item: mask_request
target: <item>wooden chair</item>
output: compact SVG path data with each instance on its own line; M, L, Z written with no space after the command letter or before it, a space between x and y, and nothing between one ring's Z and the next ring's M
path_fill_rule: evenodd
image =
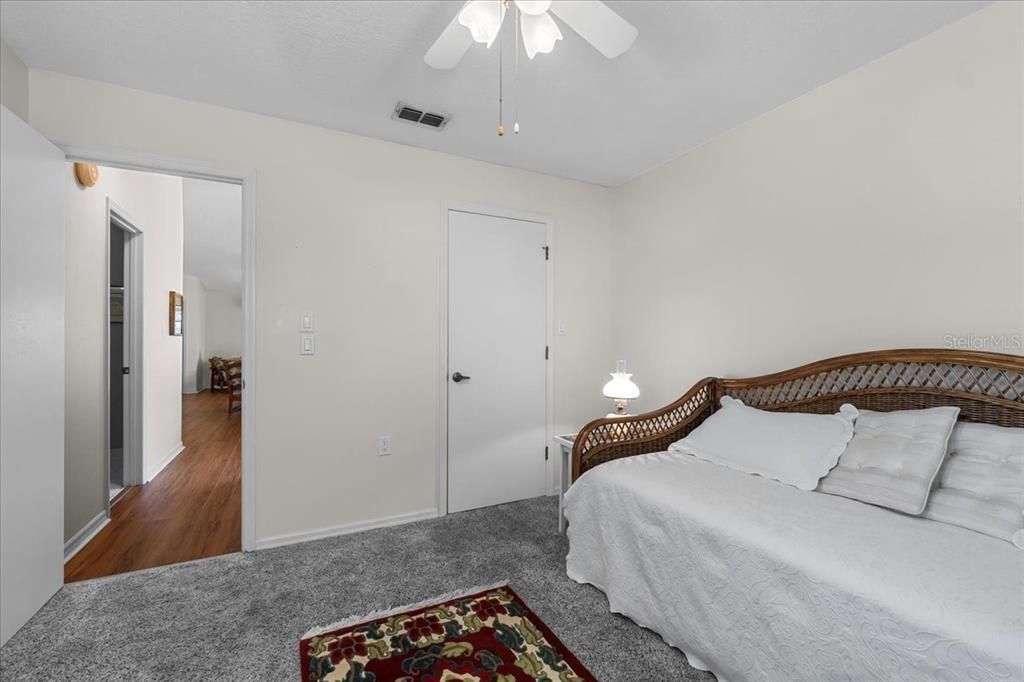
M228 411L230 415L234 410L234 406L237 402L241 410L242 389L242 364L240 358L234 358L223 362L223 370L228 400Z
M210 374L210 388L211 392L216 392L226 389L226 383L223 368L224 360L219 357L215 356L208 359Z

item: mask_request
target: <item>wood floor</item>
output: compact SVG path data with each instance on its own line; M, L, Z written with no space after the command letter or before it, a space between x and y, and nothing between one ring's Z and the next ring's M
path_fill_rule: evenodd
M240 551L241 525L241 416L238 412L228 415L226 394L205 392L183 396L183 442L186 448L149 484L129 488L112 508L112 520L93 540L65 565L65 581L70 582Z

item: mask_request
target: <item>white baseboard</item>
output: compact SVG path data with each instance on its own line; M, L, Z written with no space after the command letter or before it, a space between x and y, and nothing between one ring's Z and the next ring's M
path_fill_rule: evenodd
M165 457L147 472L146 479L147 483L153 480L173 459L185 449L184 443L179 442L164 456Z
M391 516L372 519L316 529L272 536L256 540L255 549L260 550L370 530L380 528L399 525L438 517L437 509L433 508Z
M91 520L71 538L64 545L64 562L65 564L79 552L83 548L111 521L106 511L102 511Z

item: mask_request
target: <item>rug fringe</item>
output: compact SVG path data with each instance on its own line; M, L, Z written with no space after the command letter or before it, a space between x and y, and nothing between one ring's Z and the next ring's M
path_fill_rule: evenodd
M413 603L370 612L362 615L352 616L325 626L311 628L300 638L303 640L335 630L365 622L381 619L407 611L419 609L460 598L472 594L497 589L506 586L510 583L506 580L498 583L478 586L468 589L452 591L428 599Z

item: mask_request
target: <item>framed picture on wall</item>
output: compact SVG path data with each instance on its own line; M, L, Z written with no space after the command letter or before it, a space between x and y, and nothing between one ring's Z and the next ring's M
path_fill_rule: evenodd
M182 336L183 314L183 295L174 291L169 291L169 334L173 336Z

